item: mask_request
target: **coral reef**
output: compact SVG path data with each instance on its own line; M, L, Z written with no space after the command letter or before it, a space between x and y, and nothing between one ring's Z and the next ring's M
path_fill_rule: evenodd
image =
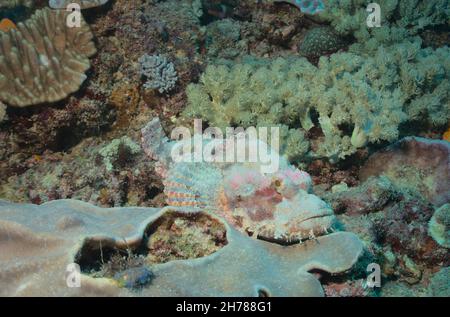
M408 190L416 192L424 196L437 206L450 202L450 190L448 182L450 178L450 143L442 140L434 140L417 137L407 137L388 147L372 155L360 170L360 179L364 181L371 176L384 175L388 177L394 184L404 190Z
M436 210L431 219L429 223L429 228L428 226L429 233L438 244L447 248L450 248L450 204L445 204Z
M6 33L0 33L0 63L1 67L0 82L0 99L9 105L21 107L47 102L53 102L58 101L77 91L86 78L85 72L90 66L89 58L97 51L92 41L93 35L84 20L80 28L69 28L66 23L67 11L54 11L47 8L36 12L31 18L24 23L18 23L18 29L13 29Z
M213 254L197 259L172 261L151 266L152 279L147 279L149 272L140 270L133 278L124 281L140 281L141 276L147 284L131 283L139 288L130 289L113 279L97 278L91 276L92 269L101 269L102 260L107 261L119 250L126 253L128 249L135 253L142 247L146 236L151 237L151 228L162 216L174 211L187 216L199 214L171 207L161 210L150 208L128 208L102 209L79 201L61 200L40 206L12 204L0 200L0 234L11 237L0 245L0 260L2 264L0 271L0 295L5 296L30 296L34 295L47 296L129 296L138 290L140 296L252 296L323 296L324 292L320 283L309 271L316 269L333 274L347 271L355 264L362 252L362 244L353 233L340 232L320 237L313 241L288 247L246 237L207 212L200 212L222 223L226 230L227 244ZM66 267L74 262L80 265L81 271L80 287L68 288ZM46 221L35 221L31 214Z
M252 236L286 243L290 243L314 238L319 235L326 234L333 224L334 218L333 212L328 205L312 193L310 175L295 168L273 150L269 148L270 162L278 161L278 168L265 174L262 173L263 162L225 163L226 160L193 162L187 159L191 154L195 157L204 152L196 147L192 153L184 153L185 160L174 161L170 155L196 138L185 140L181 143L175 141L169 142L162 132L162 128L158 119L153 119L142 131L142 141L144 150L151 158L155 158L165 165L159 174L163 177L168 205L198 207L220 215L237 229ZM246 154L252 148L267 149L268 145L257 139L245 137ZM212 143L204 142L203 147L224 154L226 150L223 143L220 149ZM239 142L235 135L234 142Z
M145 54L139 58L140 70L139 70L141 75L147 78L147 80L144 86L147 89L157 89L161 93L166 93L174 88L178 79L177 73L175 70L173 63L169 62L166 57L158 55L151 55Z
M0 0L0 197L12 202L0 201L0 236L9 237L0 243L0 295L79 296L302 296L448 296L449 150L450 95L449 2L444 0L381 0L381 26L371 28L366 24L368 0L289 1L189 0L112 1L102 0ZM202 119L206 134L213 127L280 127L280 143L279 172L262 173L263 163L179 163L169 160L174 143L165 136L176 127L191 125L193 117ZM70 30L63 25L68 3L79 3L83 11L82 28ZM381 288L366 288L367 266L370 262L381 265ZM67 263L81 266L81 289L67 287ZM144 69L138 59L155 58L154 68ZM214 143L202 140L203 149ZM264 139L254 143L265 147Z

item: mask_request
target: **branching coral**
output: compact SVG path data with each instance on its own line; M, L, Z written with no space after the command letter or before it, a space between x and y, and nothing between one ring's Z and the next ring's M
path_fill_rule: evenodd
M365 58L353 53L335 54L328 58L321 58L317 68L303 58L264 60L248 60L230 67L224 65L208 66L199 83L187 86L188 104L184 116L206 119L212 126L282 126L285 131L284 136L291 139L290 143L282 138L282 143L290 158L302 158L309 148L303 137L303 133L319 123L324 135L313 155L337 160L353 153L370 142L395 141L399 135L399 124L408 120L418 120L436 125L445 125L450 117L449 99L450 83L450 49L446 47L435 50L420 48L420 42L393 45L389 48L380 47L372 57ZM313 120L312 112L319 114L317 122Z
M54 11L47 8L36 12L31 18L24 23L19 23L18 27L0 35L0 100L12 106L22 107L47 102L53 102L61 100L73 92L77 91L86 78L85 72L90 66L89 58L97 51L92 40L93 36L87 24L83 20L80 28L69 28L66 23L67 11Z
M324 11L320 13L317 17L331 24L340 35L353 35L356 39L358 43L351 48L355 51L366 51L371 52L376 50L381 44L385 45L403 41L416 35L426 27L448 23L448 19L450 14L450 3L446 0L431 0L427 1L415 0L381 0L377 1L381 9L381 27L371 28L367 27L366 20L369 14L366 10L367 6L370 1L364 0L329 0Z
M173 63L169 62L166 57L158 55L151 55L145 54L139 58L140 70L139 70L141 75L147 78L147 82L143 86L148 89L157 89L161 93L166 93L174 88L178 79L177 73L174 67Z
M189 103L184 115L189 117L206 119L212 126L223 128L230 126L280 126L283 152L293 159L303 156L309 149L308 143L304 138L304 133L298 129L291 128L298 119L300 109L296 109L292 96L298 88L298 82L295 72L289 71L291 65L285 60L279 59L271 63L267 61L253 61L228 67L224 65L214 66L208 66L201 78L201 83L189 85L187 91Z

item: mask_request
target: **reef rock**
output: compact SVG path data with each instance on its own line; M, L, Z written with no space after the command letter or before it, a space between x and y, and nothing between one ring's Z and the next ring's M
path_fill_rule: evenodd
M383 217L375 221L373 229L377 236L378 243L385 245L390 245L395 254L402 254L406 255L413 260L419 263L437 264L442 263L449 264L448 250L441 246L428 234L429 222L434 212L434 206L420 196L405 195L397 202L387 206L383 211Z
M372 155L360 171L360 177L363 182L371 176L386 175L393 184L402 189L412 190L421 194L438 207L446 203L450 202L450 142L439 140L434 140L417 137L407 137L394 144Z
M186 210L169 207L161 210L150 208L124 208L102 209L79 201L58 200L40 206L15 204L0 200L0 296L233 296L323 296L324 292L319 281L309 271L320 270L335 274L349 270L361 255L363 245L353 233L339 232L317 238L317 240L285 247L277 244L249 238L223 222L227 230L227 244L213 254L201 258L174 261L152 265L149 270L134 268L132 274L125 271L126 281L132 276L139 286L138 290L126 287L109 278L96 278L86 273L87 269L102 261L108 261L113 250L140 250L160 217L175 210L186 215ZM82 273L78 284L73 274L74 263L80 265ZM124 274L118 274L123 279Z
M330 203L335 213L339 214L344 213L348 215L360 215L383 210L390 203L397 201L401 196L397 189L392 184L388 178L383 176L379 177L372 177L370 178L360 186L347 189L342 191L324 193L323 198Z

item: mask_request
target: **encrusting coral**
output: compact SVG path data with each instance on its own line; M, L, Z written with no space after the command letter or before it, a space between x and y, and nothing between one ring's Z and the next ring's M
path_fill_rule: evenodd
M38 11L29 19L23 23L18 23L17 29L11 29L8 33L0 32L0 100L12 106L23 107L48 102L55 102L63 99L73 92L77 91L86 78L85 72L90 66L89 57L96 53L96 49L92 40L93 36L88 25L82 20L81 27L71 28L67 26L66 20L68 12L60 10L52 10L47 8Z
M161 210L152 208L123 208L103 209L83 202L71 200L59 200L39 206L8 203L0 200L0 236L11 237L0 244L0 296L137 296L268 296L325 296L319 280L309 271L318 270L334 274L348 271L356 263L363 251L363 244L354 234L347 232L338 232L301 244L286 246L249 238L229 226L219 218L204 211L190 212L180 208L168 207ZM117 273L116 278L96 278L90 274L93 269L101 269L102 263L108 262L117 251L136 254L145 247L146 237L151 237L154 226L160 218L175 212L185 217L204 215L221 223L226 229L226 244L214 253L200 258L172 261L161 264L154 264L148 269L140 267L134 280L123 279L137 272ZM81 267L80 287L69 287L78 281L72 279L76 263Z
M199 84L192 84L187 87L188 105L183 116L206 119L211 126L282 126L285 131L281 143L289 159L302 158L309 149L303 135L318 123L325 136L311 155L329 158L334 161L346 157L367 144L383 141L395 141L399 135L399 125L406 121L421 121L436 126L447 124L450 114L450 49L446 47L437 49L421 49L418 42L398 44L387 49L380 47L373 56L367 58L351 53L341 53L321 58L317 68L303 58L280 58L273 60L245 60L230 67L225 65L209 65L201 77ZM312 112L319 114L317 122L312 119Z

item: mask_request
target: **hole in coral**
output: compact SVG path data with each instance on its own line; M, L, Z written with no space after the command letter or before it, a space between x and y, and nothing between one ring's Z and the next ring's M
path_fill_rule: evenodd
M131 240L117 240L105 237L91 237L84 240L81 247L75 256L74 262L79 264L82 272L95 278L111 278L120 286L135 289L139 289L150 283L153 277L151 268L154 264L177 260L198 258L209 255L217 251L227 244L226 229L222 222L203 212L189 213L169 211L147 226L141 239Z
M133 254L132 249L135 245L131 246L124 242L117 242L111 238L94 237L92 238L88 238L84 241L82 246L75 256L74 262L80 265L81 271L84 273L89 273L102 270L104 266L113 261L113 258L119 256L124 257L128 257Z
M163 193L163 191L162 189L155 186L151 186L153 187L147 188L146 193L146 199L151 200L155 198L159 195Z
M184 213L172 211L165 214L145 230L147 238L146 244L149 251L148 260L152 263L164 263L172 260L189 259L203 257L211 254L217 251L227 244L226 232L226 228L221 222L205 213L200 212L194 213Z

